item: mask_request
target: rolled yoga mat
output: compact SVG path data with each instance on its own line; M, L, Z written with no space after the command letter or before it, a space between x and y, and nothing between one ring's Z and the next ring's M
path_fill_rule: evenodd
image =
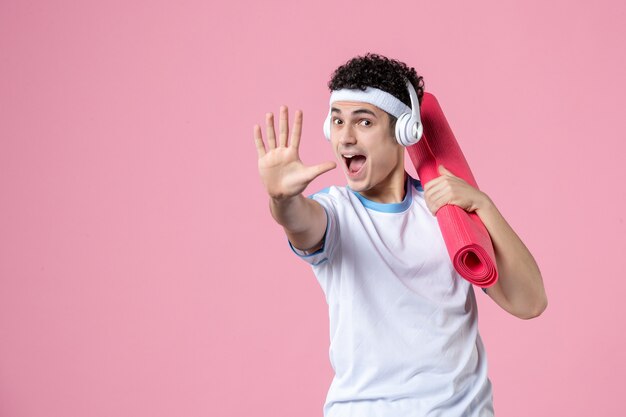
M497 281L498 275L494 249L488 231L476 213L468 213L459 206L448 204L439 209L436 215L449 255L457 272L464 278L473 284L483 288L491 286ZM454 174L476 188L478 187L472 173L437 100L432 94L424 92L421 105L421 119L425 130L419 142L406 148L422 184L440 176L437 165L443 165Z

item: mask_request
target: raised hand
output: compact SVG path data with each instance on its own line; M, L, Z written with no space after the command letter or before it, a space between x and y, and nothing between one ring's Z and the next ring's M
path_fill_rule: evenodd
M301 194L309 183L322 174L336 167L336 163L330 161L314 166L305 166L299 158L299 148L302 126L303 115L301 111L296 111L293 129L289 143L288 110L286 106L281 106L279 124L279 139L277 144L275 135L273 113L266 113L266 131L268 147L267 150L261 134L261 128L258 124L254 126L254 135L258 156L258 166L261 179L270 197L277 200L285 199Z

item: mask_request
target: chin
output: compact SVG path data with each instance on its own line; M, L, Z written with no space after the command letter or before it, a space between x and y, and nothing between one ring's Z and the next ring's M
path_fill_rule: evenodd
M359 192L365 191L369 189L370 188L368 179L366 178L358 180L354 180L350 178L346 175L346 180L349 187L353 190Z

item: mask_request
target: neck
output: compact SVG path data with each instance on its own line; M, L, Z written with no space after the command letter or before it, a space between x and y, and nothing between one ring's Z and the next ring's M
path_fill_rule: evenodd
M386 204L395 203L399 203L404 200L406 193L406 186L407 174L404 169L404 163L398 164L398 168L391 172L389 176L376 187L359 193L364 197L371 201Z

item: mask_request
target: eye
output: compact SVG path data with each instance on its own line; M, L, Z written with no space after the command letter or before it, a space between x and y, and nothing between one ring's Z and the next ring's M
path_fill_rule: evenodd
M339 124L344 123L340 120L341 119L335 118L332 120L333 124Z
M359 122L364 126L371 126L372 124L373 123L369 120L367 119L363 119Z

